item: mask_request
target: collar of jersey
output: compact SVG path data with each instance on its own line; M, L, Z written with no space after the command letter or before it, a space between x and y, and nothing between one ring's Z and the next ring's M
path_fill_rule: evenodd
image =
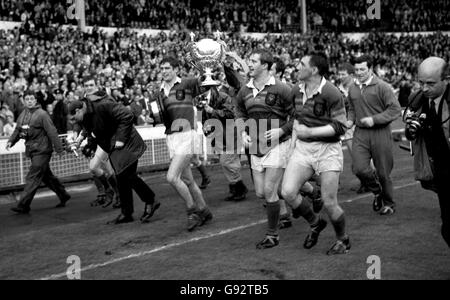
M181 83L182 79L181 81L181 78L177 76L176 80L175 80L174 84L171 88L177 84ZM167 84L167 83L163 81L161 85L160 90L163 90Z
M325 77L322 77L321 82L318 88L317 89L311 97L311 98L317 94L322 94L323 87L325 86L326 82L326 81ZM304 94L306 94L306 87L304 82L301 82L299 85L300 92Z
M254 97L256 97L257 94L264 90L265 87L268 86L275 85L276 83L275 78L274 76L270 76L269 80L266 83L263 88L259 91L254 85L254 80L255 79L251 78L247 85L248 88L252 89Z

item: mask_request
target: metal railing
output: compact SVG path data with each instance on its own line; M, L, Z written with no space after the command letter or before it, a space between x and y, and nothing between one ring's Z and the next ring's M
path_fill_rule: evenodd
M25 178L31 163L30 159L26 157L24 152L0 152L0 190L7 190L20 187L25 184ZM66 152L61 156L54 154L51 159L50 166L54 174L63 181L68 178L73 178L77 177L81 179L89 177L89 160L82 155L76 157L72 152ZM169 153L166 142L165 136L159 134L155 134L160 137L143 138L148 148L138 162L138 169L141 170L148 168L167 165L170 161ZM147 133L154 128L137 128L141 135L148 136L148 134L142 134L143 132ZM67 135L59 135L64 147L66 144L66 139ZM202 147L203 153L206 153L205 148L206 144ZM204 141L203 135L201 135L202 141Z

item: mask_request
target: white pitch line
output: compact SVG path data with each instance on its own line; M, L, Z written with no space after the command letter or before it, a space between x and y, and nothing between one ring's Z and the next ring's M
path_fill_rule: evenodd
M352 199L346 200L341 202L344 203L351 203L360 200L364 199L372 195L373 194L366 194L359 196ZM394 186L394 190L402 189L407 187L414 186L419 184L419 182L412 182L414 183L410 183L403 185L395 187Z
M111 260L103 263L97 264L92 264L86 267L80 269L80 275L84 272L127 260L134 258L138 258L147 255L151 254L186 244L224 235L229 233L245 229L255 226L263 224L267 222L267 220L260 220L249 224L223 230L218 232L214 232L197 237L182 241L176 242L163 246L157 247L148 251L144 251L133 254L123 257ZM60 273L41 278L40 280L53 280L65 277L68 275L65 273Z
M141 257L158 252L180 246L199 241L207 239L216 237L249 228L266 223L267 223L267 220L258 220L260 221L253 222L249 224L227 229L217 232L213 232L186 240L176 242L166 245L154 248L153 249L136 253L126 256L110 260L103 263L96 264L92 264L80 269L80 275L84 272L117 263L127 260ZM65 273L58 273L60 274L55 274L41 278L40 280L54 280L66 277L68 275ZM360 200L364 199L370 196L372 194L366 194L347 200L340 202L343 203L351 203ZM415 182L399 186L393 188L396 190L416 185L419 183Z

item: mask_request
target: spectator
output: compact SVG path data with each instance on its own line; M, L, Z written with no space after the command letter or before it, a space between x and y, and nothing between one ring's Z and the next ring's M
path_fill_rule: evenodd
M16 123L14 121L14 114L10 112L9 111L6 115L6 123L3 127L3 136L10 137L13 133L16 127Z

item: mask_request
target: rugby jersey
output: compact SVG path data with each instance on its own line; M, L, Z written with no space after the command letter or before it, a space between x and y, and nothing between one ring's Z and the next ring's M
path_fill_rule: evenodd
M164 94L164 89L162 86L157 97L159 108L162 113L162 115L166 129L165 134L168 134L195 129L194 98L200 93L198 80L195 78L184 78L177 81L170 90L168 95ZM175 122L178 120L186 120L190 126L190 128L183 127L181 122Z
M291 91L295 106L295 118L299 123L309 127L320 127L330 125L332 126L336 133L333 137L313 137L301 140L308 142L314 142L318 141L328 143L340 142L340 136L345 134L346 129L346 112L344 102L344 98L341 92L334 85L324 78L322 78L321 85L311 98L307 98L306 96L304 84L296 85Z
M256 130L248 130L253 143L257 142L257 156L263 156L279 143L289 140L292 129L292 124L288 122L290 117L294 112L294 108L289 87L285 84L271 76L269 80L260 92L253 86L253 79L246 85L242 87L237 96L235 110L236 119L241 121L256 120ZM281 128L284 132L279 141L272 143L264 138L265 132L277 128ZM268 120L268 122L263 122L268 125L261 127L260 120ZM274 120L278 121L278 126L270 121ZM259 147L265 143L267 147Z
M366 127L361 123L361 119L367 117L372 117L374 121L374 125L373 129L386 127L393 121L397 119L401 114L401 107L390 85L374 75L372 79L365 83L360 85L356 82L351 85L349 89L349 120L355 122L357 127Z

